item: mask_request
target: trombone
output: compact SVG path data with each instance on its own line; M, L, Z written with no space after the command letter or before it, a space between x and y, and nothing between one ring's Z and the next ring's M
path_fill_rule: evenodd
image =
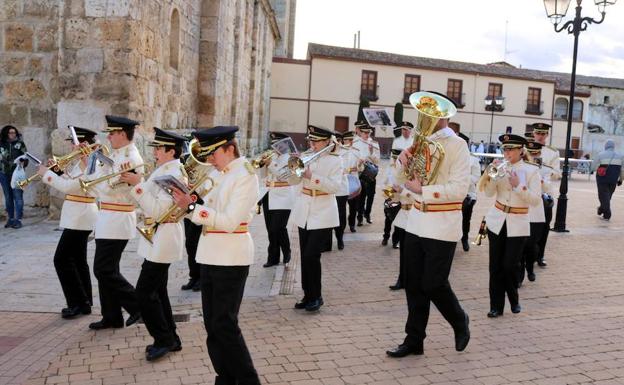
M146 165L143 163L138 165L123 169L117 172L112 173L92 180L86 181L82 179L79 179L80 186L82 190L85 194L88 194L90 190L93 186L105 181L109 181L109 180L126 172L130 172L140 167L142 167Z
M107 146L98 143L94 143L88 146L83 146L63 156L53 156L53 163L47 169L59 174L59 175L84 157L89 155L98 148L102 148L103 154L108 154L109 151ZM32 182L41 178L40 174L36 173L26 179L17 182L19 188L23 189L28 186Z
M319 159L321 155L332 151L338 143L334 140L334 141L322 149L316 152L305 152L300 155L291 155L288 161L284 171L282 171L278 177L279 180L288 181L292 185L298 184L301 180L307 166L313 162Z

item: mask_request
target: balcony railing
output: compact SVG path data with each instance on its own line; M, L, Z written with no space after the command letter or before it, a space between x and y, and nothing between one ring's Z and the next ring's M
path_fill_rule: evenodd
M465 93L461 93L458 98L457 96L447 95L457 104L457 108L461 108L465 107L466 103L465 100Z
M543 108L543 101L539 101L538 103L533 102L535 101L527 100L526 103L526 108L525 112L526 114L535 115L541 115L544 113Z

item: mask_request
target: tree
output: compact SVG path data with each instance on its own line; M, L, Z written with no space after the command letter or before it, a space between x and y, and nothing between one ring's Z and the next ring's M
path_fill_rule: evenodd
M357 122L366 121L366 120L363 113L363 108L369 108L370 106L370 101L365 97L361 97L359 106L358 111Z
M397 126L399 126L403 121L403 114L404 112L403 103L399 102L395 104L394 113L394 121ZM400 130L394 130L394 132L393 133L395 137L399 137L401 134Z

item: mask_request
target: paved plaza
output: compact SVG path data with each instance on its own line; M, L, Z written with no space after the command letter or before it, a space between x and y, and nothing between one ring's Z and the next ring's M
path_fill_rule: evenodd
M624 246L624 190L619 188L613 197L613 217L608 223L596 217L596 182L575 174L570 184L567 225L571 233L551 233L546 256L549 266L543 270L536 267L537 281L525 283L520 290L521 314L511 314L507 307L503 318L488 319L488 242L465 253L458 246L450 279L463 307L470 313L472 338L465 353L455 352L452 330L436 310L432 308L424 356L389 359L384 352L402 341L407 312L404 291L390 292L388 286L396 281L399 251L380 245L383 224L382 195L377 193L372 225L359 226L356 234L346 233L344 250L323 254L323 295L325 304L316 315L292 309L295 302L302 296L298 276L299 253L296 232L291 230L293 260L289 266L263 269L267 240L263 218L257 217L250 228L256 244L256 261L251 270L239 322L263 383L313 385L364 384L536 384L624 384L624 264L621 259ZM22 230L2 229L0 237L0 384L78 384L82 385L147 384L178 385L213 383L214 375L206 349L199 293L183 292L178 288L187 281L185 261L175 264L170 271L169 291L176 314L187 316L188 321L177 323L184 349L152 364L145 361L143 348L152 341L143 324L117 330L89 331L86 324L99 319L99 309L94 309L94 314L73 320L61 320L59 312L64 303L51 259L60 233L56 224L31 211ZM136 240L130 243L122 261L122 271L131 282L136 282L141 261L136 255ZM473 217L473 235L492 200L480 195ZM94 243L89 243L91 268Z

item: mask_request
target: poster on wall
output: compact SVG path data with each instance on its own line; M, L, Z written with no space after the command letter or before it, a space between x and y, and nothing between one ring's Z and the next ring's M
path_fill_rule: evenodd
M391 116L389 108L363 108L362 110L365 118L370 126L380 128L385 132L388 128L393 129L396 125Z

